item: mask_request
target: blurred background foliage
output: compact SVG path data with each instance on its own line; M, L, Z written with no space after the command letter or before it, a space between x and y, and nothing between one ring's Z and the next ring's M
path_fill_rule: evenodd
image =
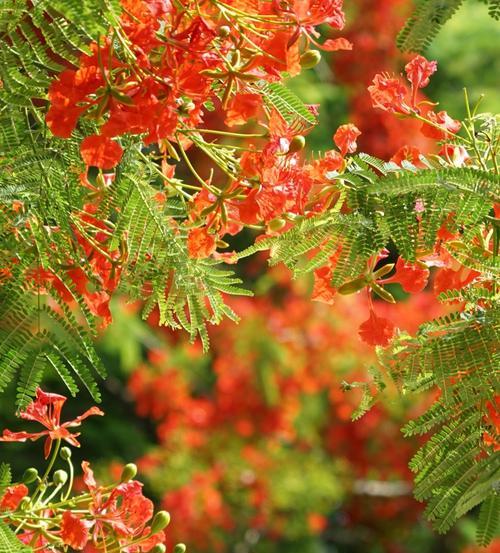
M310 302L311 281L291 282L287 273L279 268L266 269L264 259L256 258L242 266L242 275L257 297L232 301L242 320L238 326L228 322L211 330L212 352L202 355L200 344L189 344L184 335L156 327L154 314L148 322L140 320L138 307L118 300L113 307L114 322L102 336L99 347L110 375L102 387L106 418L85 422L81 456L96 463L102 479L116 478L125 462L137 461L149 495L173 514L169 540L186 542L191 553L473 553L474 517L468 517L446 536L437 536L421 518L421 506L411 498L411 475L406 465L418 443L403 439L399 429L429 398L400 398L392 388L384 391L384 400L359 421L350 421L360 400L360 388L345 392L345 381L365 380L367 368L375 361L374 354L357 338L357 328L368 312L363 297L350 296L332 306ZM291 86L307 103L320 104L320 125L307 140L310 152L332 148L332 134L339 124L352 120L363 130L360 148L388 159L401 145L417 143L426 152L416 126L372 111L365 90L377 70L400 72L407 58L396 50L394 39L412 5L406 0L355 0L347 3L349 24L345 34L354 44L354 51L325 56L318 67L291 81ZM480 2L470 0L438 36L426 56L439 62L439 70L428 89L428 96L457 118L464 116L463 86L474 102L484 93L483 111L499 112L498 86L500 29ZM389 308L399 327L412 333L423 319L440 311L432 296L423 295L396 306L379 305L379 313ZM39 457L40 444L2 444L3 457L18 475ZM0 399L3 427L17 428L12 411L14 389ZM66 417L79 413L90 402L83 394L67 405ZM499 553L500 544L497 540L487 551ZM56 381L45 386L60 392Z

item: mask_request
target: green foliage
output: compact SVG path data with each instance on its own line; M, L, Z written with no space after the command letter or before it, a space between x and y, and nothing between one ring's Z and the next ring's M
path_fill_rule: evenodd
M30 106L35 99L45 100L46 91L52 77L65 68L77 64L79 55L88 50L87 45L100 34L106 32L109 25L118 26L118 16L121 11L119 0L55 0L41 0L31 4L22 0L2 3L0 14L0 34L2 45L0 52L0 78L4 85L0 89L0 105Z
M497 94L498 84L497 76L500 72L500 59L497 46L500 41L500 24L489 16L487 7L474 1L469 0L444 27L426 51L426 58L438 61L438 70L431 80L430 84L426 89L426 93L431 100L439 101L455 119L464 119L467 115L463 94L465 86L472 106L481 99L480 108L483 112L500 113L500 99Z
M478 524L477 533L477 541L480 546L485 546L489 544L497 533L500 522L500 496L498 492L489 496L484 502L481 507Z
M500 475L500 453L487 446L484 440L485 433L491 434L493 440L499 440L489 418L490 409L495 407L491 399L500 390L500 357L497 346L500 340L500 311L498 300L487 307L468 310L438 319L422 326L417 336L413 338L403 335L394 343L389 352L381 353L382 363L405 393L415 393L436 386L440 391L440 395L429 409L417 419L408 423L402 431L407 435L432 433L431 437L413 457L410 467L416 474L414 492L417 499L427 501L426 514L439 532L446 532L458 518L484 501L491 502L498 492L497 488ZM495 506L488 503L479 531L483 544L492 538L495 525L490 519L490 512Z
M0 553L28 553L32 551L32 549L26 546L20 541L12 530L7 526L3 520L0 520Z
M48 305L45 300L30 290L19 290L12 286L2 286L0 315L2 322L0 330L0 391L4 390L18 372L17 397L19 408L25 407L34 394L46 371L54 372L59 375L72 395L76 393L78 389L75 377L86 387L96 401L100 397L95 376L105 377L105 373L101 363L94 351L92 336L87 329L77 322L75 316L63 301L59 302L60 311Z
M5 489L10 485L11 481L11 473L10 466L6 463L1 463L0 466L0 497L2 496Z
M236 315L225 303L222 294L249 294L239 286L241 282L231 271L220 269L218 262L211 260L200 260L189 257L186 245L187 231L181 227L174 228L170 220L185 217L186 211L182 200L175 196L161 206L154 199L155 189L149 184L153 179L151 162L138 160L123 172L112 193L118 214L115 231L114 240L121 240L126 236L129 270L125 273L121 285L123 292L133 299L145 299L144 318L157 306L159 311L159 323L174 328L183 328L188 331L192 339L199 335L207 348L208 338L205 325L207 321L216 325L226 316L236 321ZM145 288L144 283L151 283Z
M33 395L46 371L57 372L72 395L79 389L75 379L81 381L95 399L100 399L95 375L104 376L104 370L94 350L93 339L97 331L95 317L62 268L80 247L75 237L75 226L79 217L72 208L81 204L83 196L74 168L80 164L76 140L68 143L45 136L44 128L37 124L38 111L22 108L4 113L0 120L0 153L0 186L3 208L0 217L2 244L0 263L2 267L10 266L12 253L16 251L16 262L13 266L12 277L1 288L0 315L0 390L4 389L18 372L18 405L23 408ZM74 313L57 293L46 296L44 285L36 275L49 272L56 275L78 308ZM90 264L81 251L81 269L90 275ZM23 202L23 208L17 212L11 209L12 201Z
M100 228L85 223L87 215L84 206L89 191L81 185L79 174L85 170L78 151L82 135L77 131L71 139L63 140L49 136L43 121L43 110L36 108L7 106L0 115L0 201L5 208L0 209L0 234L2 238L0 268L11 266L11 252L16 252L16 262L10 279L1 287L0 316L0 391L17 376L18 406L25 406L47 372L58 374L72 395L79 390L79 380L95 399L99 400L97 378L106 375L95 352L93 342L98 330L99 318L89 307L86 297L101 286L92 264L92 255L85 251L85 243L97 244L95 237ZM121 289L132 299L145 301L145 318L157 305L161 324L187 329L192 339L199 335L207 348L206 322L217 324L223 317L238 318L224 302L224 294L247 294L232 271L222 270L216 261L192 259L188 254L186 245L187 229L179 224L186 216L185 199L174 195L162 206L153 198L163 184L155 161L142 153L137 141L129 140L125 154L113 184L102 190L97 216L108 223L107 251L120 252ZM80 269L88 282L82 286L77 286L68 276L67 269ZM65 289L66 302L54 286L50 285L46 275L52 275L59 287ZM18 212L11 208L15 201L24 203ZM91 134L91 128L81 130Z
M265 83L259 87L260 92L263 93L267 104L277 110L288 123L293 123L297 124L297 121L306 128L314 126L316 122L316 118L312 112L305 106L303 102L293 91L279 83Z
M462 5L464 0L419 0L414 11L399 34L397 42L400 49L404 51L421 52L431 43L443 26L456 12ZM487 0L490 15L497 20L500 16L500 3L496 0Z
M495 494L500 471L500 453L491 451L482 441L484 432L495 432L487 422L489 401L500 391L500 359L498 348L500 341L500 311L497 293L481 288L469 291L443 294L442 301L465 301L469 308L423 325L416 338L401 336L389 351L381 354L382 363L405 392L416 392L438 387L442 396L416 421L410 422L404 430L407 435L433 433L430 439L414 457L410 468L417 473L415 491L417 499L428 501L426 514L440 532L447 531L458 518ZM352 211L348 215L333 211L300 221L282 235L263 240L240 254L245 256L261 249L270 249L271 263L284 262L296 276L330 263L332 270L332 285L337 288L364 273L369 259L390 241L405 260L416 261L423 252L432 251L440 228L445 222L460 232L460 241L449 245L449 252L465 266L481 271L487 280L497 279L499 268L498 255L486 255L480 244L478 229L489 226L491 205L499 198L500 180L494 173L468 168L433 167L429 161L422 171L410 166L405 170L362 154L352 159L346 173L342 175L345 196ZM363 388L362 403L354 416L358 418L375 402L367 385L355 383L348 386ZM491 536L488 519L485 514L484 536ZM380 383L378 378L374 382L379 390ZM415 211L417 201L422 209Z

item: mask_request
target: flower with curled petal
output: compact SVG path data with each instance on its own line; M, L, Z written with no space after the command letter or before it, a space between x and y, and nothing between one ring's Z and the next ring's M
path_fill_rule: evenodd
M429 83L430 76L432 76L437 70L437 61L429 61L421 55L417 55L405 65L405 69L407 77L411 84L412 88L412 107L416 107L418 89L426 87Z
M357 148L357 138L361 135L361 131L353 124L345 124L338 128L334 135L334 141L337 146L341 152L342 156L344 156L348 153L354 153Z
M28 439L34 441L46 435L44 450L45 459L49 456L52 446L52 442L56 440L64 440L75 447L79 447L80 445L77 439L80 433L73 433L68 429L80 426L81 421L92 415L101 415L105 414L99 408L95 407L90 408L81 415L70 421L60 423L61 410L67 398L58 394L47 393L38 388L36 392L36 399L20 412L20 418L27 420L38 422L47 429L40 432L32 433L24 431L17 432L13 432L7 429L3 431L0 441L9 442L24 442Z

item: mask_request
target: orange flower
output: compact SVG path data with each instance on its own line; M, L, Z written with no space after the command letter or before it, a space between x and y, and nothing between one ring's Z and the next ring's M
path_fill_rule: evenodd
M459 131L461 127L461 123L458 121L451 118L446 111L442 111L435 113L431 111L427 115L427 119L435 125L424 123L421 129L422 134L427 137L432 139L441 140L448 138Z
M429 83L429 77L437 71L437 61L428 61L423 56L417 55L405 67L407 77L412 86L412 106L416 108L416 101L418 89L426 87Z
M199 228L191 229L188 235L188 252L190 257L195 258L205 258L210 256L216 249L216 240L214 235L208 233L208 229L204 226Z
M336 132L333 138L335 143L341 152L344 157L348 153L353 153L356 151L357 147L356 141L357 137L361 135L361 131L353 124L347 124L339 127Z

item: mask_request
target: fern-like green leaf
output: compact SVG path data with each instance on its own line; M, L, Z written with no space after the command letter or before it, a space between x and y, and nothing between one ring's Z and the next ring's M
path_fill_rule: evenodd
M11 529L7 525L3 520L0 520L0 553L28 553L33 551L31 548L22 543Z
M0 499L3 495L4 490L11 484L12 477L11 472L10 465L6 463L1 463L0 466Z
M430 44L444 24L450 19L462 4L464 0L420 0L415 9L398 36L397 43L400 49L404 51L421 52Z
M280 114L287 122L297 124L297 120L304 128L313 127L316 123L316 117L307 107L297 95L289 89L279 83L264 83L259 88L260 93L264 93L264 99L269 106L277 110Z
M497 533L500 526L500 495L497 493L488 497L481 506L478 523L476 538L479 545L485 547L490 544Z

